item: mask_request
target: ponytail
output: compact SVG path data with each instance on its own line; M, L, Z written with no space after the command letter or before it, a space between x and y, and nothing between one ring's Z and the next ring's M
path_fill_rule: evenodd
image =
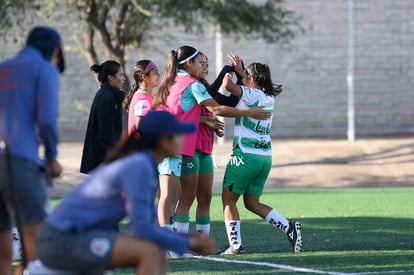
M266 95L275 97L280 94L283 90L283 86L278 84L274 84L272 81L271 76L271 72L269 66L266 64L257 63L253 63L248 66L247 70L249 75L252 75L256 85L260 87Z
M124 100L122 106L128 113L130 104L135 93L140 87L140 85L143 81L142 77L144 74L149 76L151 70L148 70L147 67L150 67L149 64L152 63L154 67L156 65L149 60L139 60L134 67L133 72L133 77L135 81L127 95Z
M178 64L179 62L177 57L178 53L178 50L171 50L168 55L168 60L163 78L162 82L159 87L157 92L154 97L153 102L153 108L159 108L164 106L169 93L170 86L172 85L178 72Z
M112 60L108 60L101 64L102 65L95 64L90 67L91 71L92 71L98 74L98 80L102 83L107 83L108 81L108 76L110 75L115 76L121 68L121 64L117 62Z
M123 137L115 146L106 156L103 163L107 164L113 162L117 160L125 157L136 151L142 151L148 149L152 149L154 146L145 141L138 130L135 130L128 136Z
M189 46L182 46L182 47L170 51L168 55L168 59L165 71L162 82L159 87L158 91L154 97L153 104L153 108L159 108L164 106L166 101L169 94L169 90L174 81L179 69L185 69L185 63L188 61L193 61L200 54L196 48Z

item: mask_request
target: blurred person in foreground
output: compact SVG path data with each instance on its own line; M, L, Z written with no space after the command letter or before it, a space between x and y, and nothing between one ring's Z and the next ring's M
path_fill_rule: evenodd
M25 239L25 250L28 261L35 260L35 238L44 218L47 216L48 198L46 187L47 178L59 177L63 170L57 160L57 154L58 132L57 127L59 92L60 78L59 73L63 72L65 68L62 47L61 37L54 29L47 27L35 27L30 31L24 48L14 57L0 63L0 139L7 141L10 147L13 176L15 180L17 200L19 204ZM11 227L12 214L15 210L10 192L9 177L5 167L4 158L0 158L0 275L10 274L12 251L12 239L10 231ZM40 157L38 151L39 139L44 146L45 150L45 161ZM14 274L21 274L23 268L17 267Z
M137 130L116 145L99 167L93 171L89 177L66 196L52 214L48 216L37 240L37 252L40 260L49 267L62 270L67 270L89 275L102 274L104 270L119 267L136 267L136 274L155 275L166 274L168 267L165 249L181 254L189 250L208 256L213 251L214 243L206 234L189 235L176 233L160 226L157 221L157 210L154 203L159 183L157 165L165 158L178 156L181 151L183 134L195 132L195 124L179 122L171 113L164 111L151 111L141 119ZM129 228L132 234L118 233L118 224L127 216L130 223Z

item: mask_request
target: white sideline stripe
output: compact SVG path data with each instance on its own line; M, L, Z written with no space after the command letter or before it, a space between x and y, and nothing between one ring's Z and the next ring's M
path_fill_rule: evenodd
M355 275L355 273L351 273L335 272L318 270L298 267L286 265L270 263L266 262L259 262L243 260L232 260L223 258L207 257L199 257L200 259L217 262L232 263L249 265L264 266L279 269L281 269L293 271L305 273L323 274L332 275Z
M383 274L388 274L405 273L414 273L414 270L396 270L392 271L393 270L389 271L385 271L369 272L359 272L354 274L357 275L366 275Z

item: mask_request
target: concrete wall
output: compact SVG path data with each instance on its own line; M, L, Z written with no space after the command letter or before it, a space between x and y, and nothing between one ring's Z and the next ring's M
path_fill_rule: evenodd
M255 61L268 63L271 67L274 81L284 85L285 90L277 99L273 131L274 137L325 137L346 138L347 117L347 107L346 69L347 61L347 0L287 0L287 6L302 16L302 24L307 30L305 34L296 38L291 45L282 47L258 41L237 40L225 37L223 43L223 51L237 50L245 59L246 63ZM411 47L414 43L414 0L354 0L356 124L356 137L414 134L414 93L413 88L414 66L414 53ZM62 140L78 141L83 139L89 107L98 86L88 68L88 64L78 51L68 19L62 17L53 21L56 26L64 35L68 68L62 79L60 128ZM164 69L166 53L171 49L184 44L194 45L210 57L211 79L214 74L215 44L212 30L200 35L188 35L178 28L167 27L158 31L153 40L147 42L146 50L131 49L128 53L128 64L126 71L131 74L132 64L139 58L148 58L153 60ZM0 42L0 58L10 56L17 51L26 32L12 34L16 41ZM231 119L228 124L227 135L232 136ZM35 22L42 22L41 18Z

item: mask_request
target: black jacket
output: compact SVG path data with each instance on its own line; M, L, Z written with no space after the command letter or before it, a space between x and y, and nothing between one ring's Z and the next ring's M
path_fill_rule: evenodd
M108 84L109 83L103 83L97 92L93 101L90 112L83 150L80 172L84 173L88 173L99 165L103 160L106 154L120 138L122 134L122 102L124 98L124 93Z

